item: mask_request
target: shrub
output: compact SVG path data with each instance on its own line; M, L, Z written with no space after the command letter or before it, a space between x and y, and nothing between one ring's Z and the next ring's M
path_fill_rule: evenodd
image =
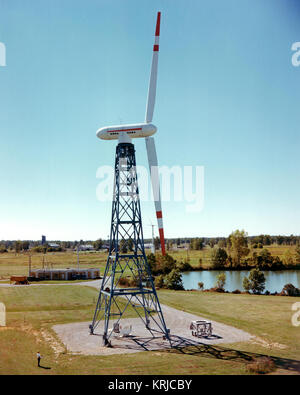
M6 245L1 245L0 248L0 253L4 253L8 251L7 250L5 246Z
M300 296L300 289L296 288L293 284L289 283L284 286L281 293L282 295L293 296Z
M226 281L226 275L225 273L221 273L217 276L217 280L216 284L217 288L224 289L224 288Z
M259 269L256 268L251 270L249 276L249 280L251 285L251 289L253 293L262 293L265 287L265 278L264 273L259 270Z
M186 260L183 262L177 263L176 266L181 272L188 271L192 271L193 269L193 268L187 260Z
M251 288L251 285L249 280L248 277L244 277L243 282L243 287L247 293L248 292L249 292Z
M121 239L119 243L119 251L122 253L126 254L128 251L128 245L126 240L125 239Z
M133 287L138 287L140 284L139 280L136 278L132 277L130 280L130 286Z
M151 254L147 255L147 260L153 274L154 269L153 271L154 268L155 270L156 259L155 255L153 253L149 253Z
M121 277L119 280L118 285L128 287L137 287L139 284L138 280L132 277Z
M225 292L224 288L214 287L213 287L208 290L211 292L216 292L223 293Z
M122 286L126 286L129 287L130 285L130 278L125 277L121 277L119 280L118 285Z
M258 358L251 362L247 364L247 370L252 373L261 374L269 373L274 371L275 369L276 371L276 366L273 360L269 357L260 357L262 358Z
M118 286L119 285L126 287L130 287L131 285L131 278L129 277L121 277L119 280Z
M166 288L176 290L184 290L183 284L182 281L182 277L179 270L177 269L173 269L169 274L165 276L164 281Z
M163 288L164 286L164 276L162 275L158 275L160 276L155 277L155 287L158 288Z
M243 286L244 288L248 293L251 289L253 293L257 294L262 293L265 287L265 278L264 273L259 270L258 268L255 268L251 270L248 279L246 276L243 280Z

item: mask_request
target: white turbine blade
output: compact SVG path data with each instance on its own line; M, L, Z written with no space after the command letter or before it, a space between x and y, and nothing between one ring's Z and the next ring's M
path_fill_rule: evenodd
M158 167L158 163L156 151L155 142L153 137L149 137L145 139L148 159L149 167L151 178L152 188L155 206L156 215L157 219L158 226L160 239L161 244L162 254L165 255L165 246L164 233L162 212L160 191L159 176Z
M148 123L152 121L154 109L156 93L157 78L158 62L159 45L160 27L160 19L161 13L158 11L157 18L155 34L155 40L153 49L153 53L151 70L149 86L148 94L148 98L146 108L145 122Z

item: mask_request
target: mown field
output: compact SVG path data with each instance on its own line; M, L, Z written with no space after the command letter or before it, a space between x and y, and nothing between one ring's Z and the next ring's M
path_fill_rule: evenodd
M29 255L25 253L16 254L13 252L0 254L0 279L8 279L12 275L28 275L29 265ZM76 252L52 252L45 255L44 262L45 266L56 268L66 268L77 267L77 256ZM107 256L107 252L102 252L90 253L86 252L84 253L80 253L80 266L88 268L101 268L102 273L105 267ZM43 253L36 253L31 256L31 265L32 269L41 269L43 266Z
M0 254L0 280L8 280L11 275L28 275L29 257L27 253L15 254L13 251L12 252ZM168 252L171 256L179 262L189 258L191 265L195 267L199 266L199 260L201 259L203 268L209 268L211 264L210 259L211 248L207 245L203 250L199 251L181 249L169 251ZM70 252L56 252L46 254L44 262L50 266L48 267L58 268L77 267L77 253L72 251ZM107 257L107 252L82 252L80 255L80 266L88 268L99 268L103 274ZM293 255L295 250L295 246L284 246L272 245L265 247L273 254L271 255L282 257L287 250L290 250ZM31 264L32 268L42 268L43 262L43 254L35 254L31 256ZM259 249L254 250L259 252Z
M158 291L161 302L170 306L244 329L258 338L252 343L239 343L223 346L202 346L181 350L174 350L159 352L142 352L134 354L109 356L91 356L73 355L68 352L51 329L54 324L84 321L91 321L98 293L97 289L81 285L39 285L37 286L0 288L0 301L6 303L7 313L7 328L0 328L0 374L163 374L248 374L247 365L249 361L262 355L273 356L278 373L289 374L300 373L300 327L294 327L291 323L292 312L291 307L293 303L300 302L300 298L247 295L241 295L180 291ZM36 354L38 350L44 356L42 363L45 369L36 367Z

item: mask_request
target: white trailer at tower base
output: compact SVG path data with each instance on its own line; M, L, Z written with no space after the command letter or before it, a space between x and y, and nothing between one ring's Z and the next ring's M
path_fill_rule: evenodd
M212 323L204 320L196 320L191 322L190 326L191 332L192 330L192 335L199 338L200 337L210 337L212 334Z

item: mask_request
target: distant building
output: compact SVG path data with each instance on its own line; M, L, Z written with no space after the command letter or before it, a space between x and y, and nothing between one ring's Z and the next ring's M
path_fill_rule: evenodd
M89 244L87 245L80 245L79 248L81 251L89 251L94 250L94 246Z
M105 244L104 243L101 247L102 250L106 250L104 249L109 250L109 245Z
M60 245L56 243L48 243L48 246L51 248L55 249L60 247Z
M42 245L46 244L46 236L44 235L42 235L41 245L42 243Z
M144 243L144 248L147 249L152 249L153 245L152 243Z
M100 278L100 269L90 268L89 269L83 268L78 269L72 268L67 268L65 269L32 269L29 274L33 278L37 280L64 280L87 279L93 279Z

